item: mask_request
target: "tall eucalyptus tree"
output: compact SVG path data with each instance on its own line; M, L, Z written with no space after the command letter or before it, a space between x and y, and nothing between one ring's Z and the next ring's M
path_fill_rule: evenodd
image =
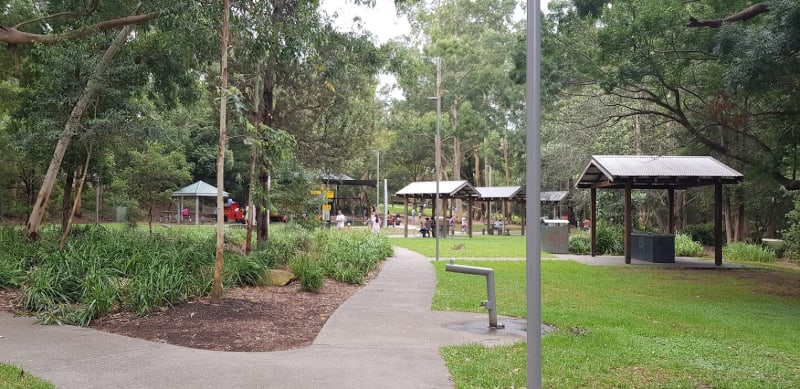
M114 116L118 119L136 114L129 111L125 113L127 98L103 100L99 95L129 94L133 85L138 83L140 90L148 87L153 95L162 94L165 102L173 101L182 93L177 91L188 79L181 74L192 70L169 67L177 61L168 59L162 63L148 62L155 56L151 50L164 49L164 41L146 39L148 32L155 30L151 25L130 39L132 26L160 18L171 28L176 24L173 12L192 9L188 2L158 1L143 4L125 0L105 1L95 0L91 2L37 2L35 7L21 2L12 2L0 23L0 42L5 42L14 58L14 73L4 75L5 79L12 77L18 81L28 96L32 96L33 105L19 105L15 112L17 127L34 126L51 129L54 123L66 123L60 134L49 138L57 138L55 150L29 218L26 233L32 239L37 239L40 225L45 214L54 185L62 169L62 163L73 137L91 135L84 117L87 108L92 107L95 121L105 115ZM153 46L141 46L137 56L127 56L123 67L113 60L123 46L130 46L147 41ZM189 52L179 42L179 38L172 41L172 58L181 59ZM110 45L103 32L121 28ZM54 92L47 85L54 85L63 90L64 94L47 94ZM73 50L68 53L63 50L67 47ZM32 114L37 110L45 115ZM148 65L152 66L146 71L141 71ZM71 56L79 61L68 61ZM48 84L45 79L56 81ZM163 76L171 71L170 77Z

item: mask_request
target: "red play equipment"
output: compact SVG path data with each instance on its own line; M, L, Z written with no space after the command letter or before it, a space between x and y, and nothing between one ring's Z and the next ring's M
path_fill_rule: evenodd
M244 214L238 203L234 201L229 199L224 206L224 221L227 222L232 221L241 223L245 222Z

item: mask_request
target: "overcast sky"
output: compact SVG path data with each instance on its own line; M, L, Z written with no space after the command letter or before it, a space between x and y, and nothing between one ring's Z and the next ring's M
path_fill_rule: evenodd
M378 43L384 43L390 39L403 34L410 32L410 26L405 18L397 18L394 0L376 0L376 6L372 8L364 6L356 6L352 4L352 0L322 0L321 4L321 8L329 14L338 13L338 17L334 25L343 31L349 31L353 29L353 18L360 17L367 30L371 31L378 39ZM541 8L546 11L549 0L541 0ZM529 1L530 5L534 2Z

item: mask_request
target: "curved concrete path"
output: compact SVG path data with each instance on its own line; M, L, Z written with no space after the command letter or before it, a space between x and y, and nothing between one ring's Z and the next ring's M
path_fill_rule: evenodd
M387 260L378 276L341 306L329 319L313 344L307 348L282 352L242 353L199 350L146 341L74 326L42 326L35 323L35 319L14 317L7 313L0 313L0 362L13 364L62 388L299 388L445 388L453 386L438 348L446 345L473 343L489 345L506 344L525 340L525 320L500 317L499 321L507 325L507 330L488 329L488 313L431 312L430 305L435 286L435 274L429 258L401 248L395 248L395 256Z

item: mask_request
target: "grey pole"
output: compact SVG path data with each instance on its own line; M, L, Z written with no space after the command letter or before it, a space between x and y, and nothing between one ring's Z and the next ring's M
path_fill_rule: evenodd
M541 6L539 0L527 1L526 52L526 122L527 128L526 151L526 185L528 194L526 201L526 218L530 221L538 220L541 212L540 193L541 178L540 147L540 100L541 82L540 77L541 65L540 61L541 35ZM527 315L528 328L527 337L527 388L542 388L541 351L541 265L540 242L540 223L528 223L528 232L526 240L527 261L526 265Z
M380 151L375 149L377 166L376 177L376 196L375 213L379 212L380 195Z
M436 115L435 138L435 157L436 181L434 210L435 210L434 220L435 220L434 226L435 236L435 260L438 261L440 257L440 236L443 232L440 225L439 215L441 212L441 204L439 203L440 195L441 152L440 139L441 96L441 66L442 58L438 57L436 67Z
M383 222L383 226L385 229L388 225L388 213L389 215L388 206L388 201L389 203L388 194L388 179L384 179L384 208L383 215L384 213Z

